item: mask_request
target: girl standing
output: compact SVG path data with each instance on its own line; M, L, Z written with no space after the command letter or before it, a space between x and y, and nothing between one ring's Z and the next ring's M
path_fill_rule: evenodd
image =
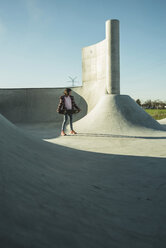
M60 96L60 101L58 106L57 111L59 114L64 114L64 119L62 124L61 133L62 136L66 135L65 130L67 121L69 115L70 120L70 124L71 134L76 134L76 133L73 129L72 118L72 114L80 112L80 109L76 104L74 100L74 96L71 95L72 90L70 88L66 88L64 92L64 95Z

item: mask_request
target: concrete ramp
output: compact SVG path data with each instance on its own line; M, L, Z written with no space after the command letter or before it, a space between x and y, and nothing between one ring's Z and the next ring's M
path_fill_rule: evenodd
M106 134L129 135L138 135L147 133L151 133L155 130L160 131L164 131L164 128L156 121L149 115L130 97L126 95L117 95L105 94L99 101L92 111L88 113L85 117L78 121L74 122L74 128L80 133L87 133Z

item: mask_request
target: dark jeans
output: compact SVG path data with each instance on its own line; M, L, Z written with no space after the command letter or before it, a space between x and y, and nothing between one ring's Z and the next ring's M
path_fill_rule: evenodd
M65 113L64 118L62 125L62 129L61 130L65 131L66 124L68 119L68 115L70 119L70 126L71 130L73 130L72 121L72 114L66 114Z

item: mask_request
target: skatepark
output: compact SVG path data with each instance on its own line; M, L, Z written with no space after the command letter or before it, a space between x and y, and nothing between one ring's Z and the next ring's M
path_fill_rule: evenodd
M0 89L0 149L1 153L0 160L1 177L0 226L0 239L3 247L24 247L45 248L88 247L100 248L119 247L152 248L165 247L166 239L166 231L165 226L166 216L165 212L166 206L165 192L166 188L165 180L166 172L166 119L156 121L150 116L129 96L120 94L120 67L119 44L119 20L107 20L106 25L106 36L104 40L94 45L82 48L82 86L72 88L72 94L81 112L73 116L73 125L77 135L69 135L69 124L67 128L67 136L60 136L63 115L59 115L56 111L59 99L65 88L31 89Z

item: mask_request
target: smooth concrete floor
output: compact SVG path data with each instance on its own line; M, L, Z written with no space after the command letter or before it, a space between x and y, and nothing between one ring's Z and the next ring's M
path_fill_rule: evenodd
M61 124L56 123L28 125L18 125L23 132L19 130L5 119L1 117L0 148L1 189L0 214L0 236L2 248L10 247L43 248L47 247L54 248L85 248L123 248L165 248L166 240L166 231L165 227L166 219L166 200L165 196L166 188L165 180L166 176L166 132L158 133L152 132L151 136L123 136L80 133L63 137L59 136Z
M166 157L166 132L154 131L149 136L145 136L144 134L137 136L111 135L113 134L99 134L81 133L77 130L75 131L79 132L75 135L71 135L68 131L66 136L60 136L61 123L45 123L41 124L25 124L27 125L19 124L18 126L37 138L45 140L45 141L72 148L79 150L89 151L93 152L110 154L131 155L135 156L160 157ZM161 123L165 128L165 122L161 121Z

